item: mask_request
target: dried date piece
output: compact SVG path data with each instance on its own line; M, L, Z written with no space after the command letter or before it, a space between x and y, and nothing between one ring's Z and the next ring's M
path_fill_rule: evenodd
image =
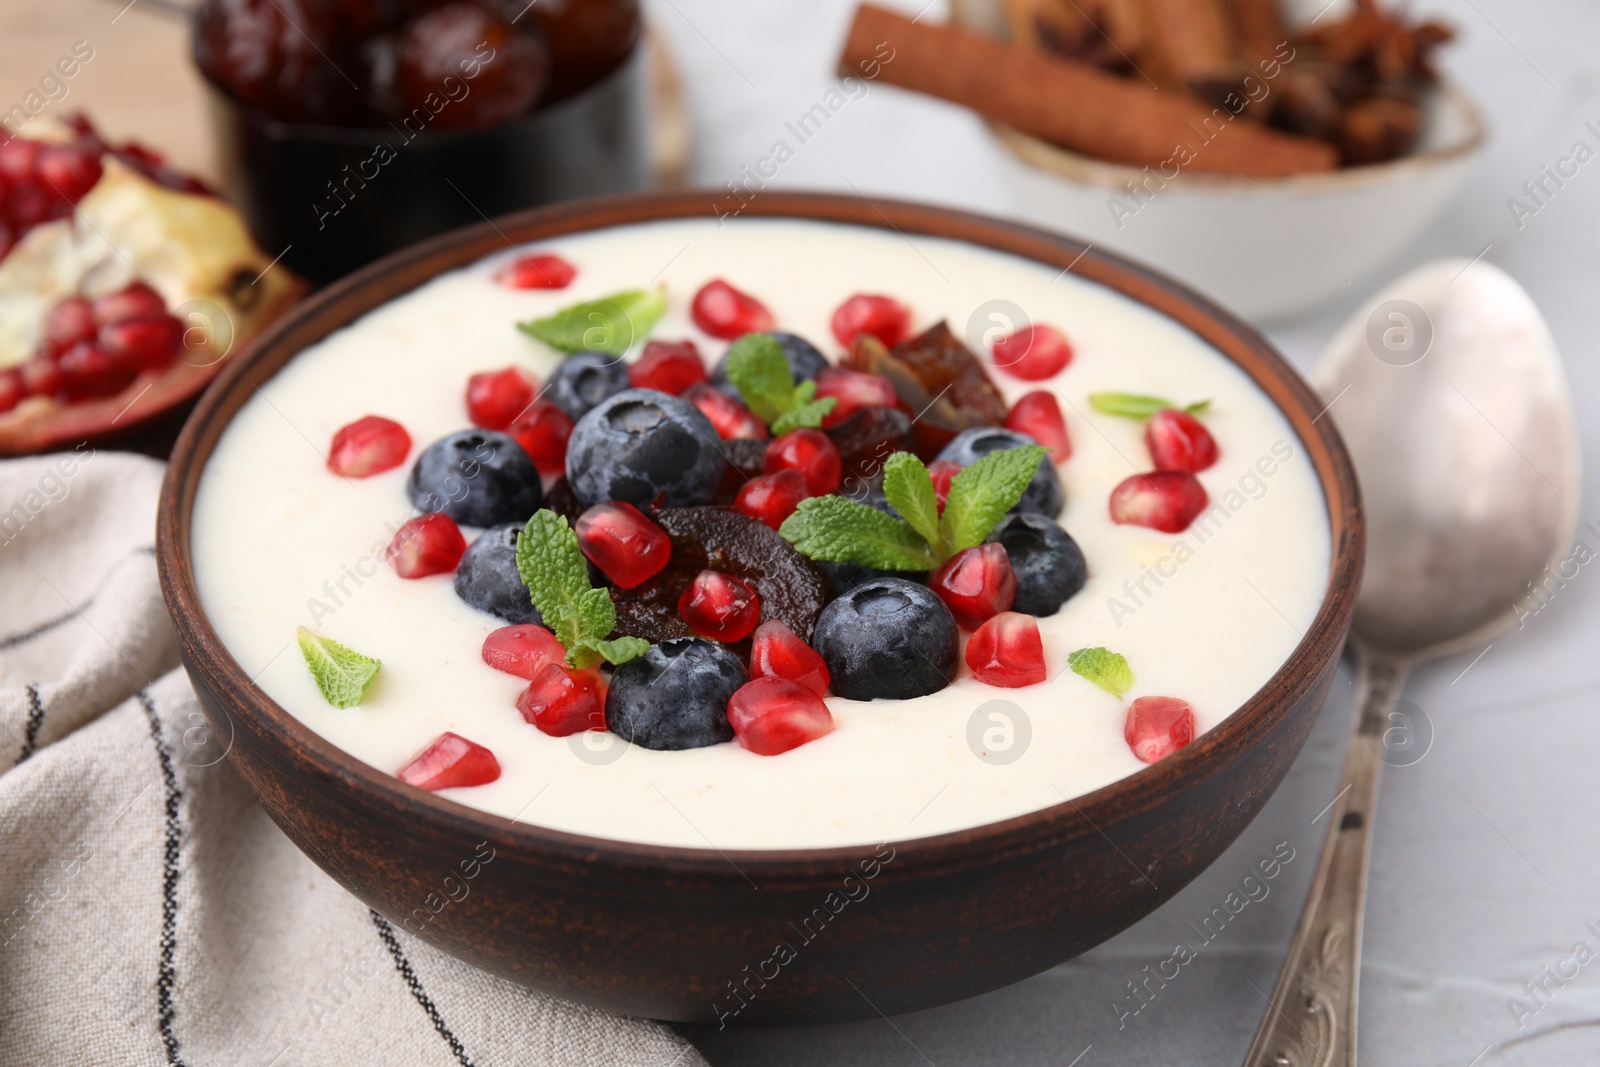
M695 635L679 614L679 599L702 570L713 570L736 577L755 588L760 598L760 621L779 619L804 641L810 640L817 615L828 600L827 584L820 569L767 524L733 511L712 507L663 508L650 515L672 540L672 552L668 564L652 578L630 589L613 589L611 595L617 611L617 635L637 636L653 642ZM747 656L749 643L747 639L729 645L743 657Z
M856 339L844 361L849 368L889 378L903 407L913 415L917 454L929 460L960 431L981 426L1000 426L1006 416L1006 404L977 358L942 321L921 334L889 349L867 334Z

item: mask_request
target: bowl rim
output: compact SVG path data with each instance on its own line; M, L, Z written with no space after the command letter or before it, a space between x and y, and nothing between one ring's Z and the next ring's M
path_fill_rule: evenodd
M1300 196L1344 192L1395 183L1468 159L1482 148L1487 138L1487 123L1475 102L1462 90L1449 83L1439 83L1430 93L1438 106L1453 109L1466 126L1463 135L1452 142L1387 161L1300 175L1266 176L1181 172L1176 178L1163 180L1202 194L1264 195L1263 190ZM1010 157L1030 168L1081 185L1123 190L1126 182L1136 182L1149 168L1103 160L1067 149L998 122L985 120L985 125Z
M163 484L157 518L157 561L161 587L186 664L232 697L230 714L248 714L280 743L293 748L324 789L344 788L366 806L380 805L391 819L472 840L488 840L514 854L618 870L662 869L706 877L801 877L834 873L859 858L865 845L764 849L670 846L583 835L510 820L410 786L335 746L269 698L225 648L203 611L190 561L189 528L199 478L220 434L253 390L307 346L443 272L474 263L501 250L595 229L668 220L721 217L713 189L618 195L533 209L446 233L376 261L304 300L236 356L212 382L178 437ZM1327 512L1331 551L1324 598L1300 642L1268 680L1227 718L1182 751L1091 792L998 822L891 842L897 854L913 858L917 879L973 864L1029 854L1092 833L1160 806L1179 785L1211 778L1272 731L1331 673L1350 624L1364 556L1364 532L1355 469L1321 400L1258 331L1174 280L1076 239L1029 226L946 207L859 196L763 191L743 212L750 217L842 224L960 241L1071 270L1179 322L1219 349L1257 384L1285 417L1316 469Z

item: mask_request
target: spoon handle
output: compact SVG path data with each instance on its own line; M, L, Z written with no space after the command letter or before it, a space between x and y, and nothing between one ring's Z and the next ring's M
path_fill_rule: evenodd
M1353 1067L1356 1062L1356 1025L1362 927L1373 820L1383 765L1384 735L1410 666L1408 661L1356 645L1359 709L1355 730L1348 745L1340 794L1329 808L1327 835L1305 908L1268 1007L1245 1062L1245 1067Z

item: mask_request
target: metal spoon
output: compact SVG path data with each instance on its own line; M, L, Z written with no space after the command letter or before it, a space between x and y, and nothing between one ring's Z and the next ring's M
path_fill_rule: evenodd
M1352 454L1362 486L1367 526L1367 564L1350 638L1358 666L1358 713L1318 869L1274 994L1246 1060L1246 1067L1352 1067L1356 1061L1356 1023L1362 925L1373 818L1387 746L1412 726L1395 708L1408 672L1415 663L1480 646L1512 622L1544 570L1572 548L1580 491L1580 452L1571 402L1558 354L1542 317L1518 283L1490 264L1453 260L1428 264L1399 280L1350 320L1325 350L1315 378Z

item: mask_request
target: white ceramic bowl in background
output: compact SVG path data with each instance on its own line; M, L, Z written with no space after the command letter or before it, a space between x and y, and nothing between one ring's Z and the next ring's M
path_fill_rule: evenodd
M1259 323L1285 320L1360 290L1386 267L1435 219L1461 185L1485 139L1485 126L1475 106L1461 92L1447 88L1435 92L1428 104L1424 134L1416 152L1391 162L1288 178L1253 178L1184 172L1139 202L1128 195L1129 183L1145 178L1140 168L1106 162L1069 151L999 124L990 124L1001 174L1011 194L1010 213L1035 225L1069 232L1101 247L1156 266L1246 318ZM963 0L953 5L957 21L990 33L1001 25L999 0ZM1137 211L1112 209L1115 202Z

